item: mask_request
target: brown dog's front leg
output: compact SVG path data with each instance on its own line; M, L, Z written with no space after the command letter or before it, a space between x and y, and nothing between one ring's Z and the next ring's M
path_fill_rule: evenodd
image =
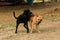
M32 33L34 28L34 24L32 22L31 25L31 32L29 33Z
M38 33L40 33L39 29L39 25L36 25L36 29Z

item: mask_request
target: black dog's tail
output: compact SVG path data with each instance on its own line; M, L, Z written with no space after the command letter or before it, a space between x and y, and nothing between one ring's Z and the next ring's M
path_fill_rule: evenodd
M16 20L17 18L15 15L15 11L13 11L13 15L15 18Z

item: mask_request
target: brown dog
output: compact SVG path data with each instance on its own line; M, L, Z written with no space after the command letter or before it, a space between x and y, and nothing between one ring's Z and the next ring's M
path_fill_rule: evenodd
M31 28L31 33L32 33L35 26L36 26L36 29L39 33L39 29L38 25L40 24L42 20L42 16L38 15L34 15L32 14L30 18L30 22Z

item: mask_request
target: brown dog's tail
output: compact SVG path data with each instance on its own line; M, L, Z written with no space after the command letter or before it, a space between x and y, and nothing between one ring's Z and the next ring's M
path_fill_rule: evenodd
M17 18L15 15L15 11L13 11L13 15L15 18L16 20Z

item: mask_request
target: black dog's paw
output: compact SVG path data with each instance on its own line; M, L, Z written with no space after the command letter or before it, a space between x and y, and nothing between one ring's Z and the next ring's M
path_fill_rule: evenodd
M26 32L29 33L29 31Z
M16 34L18 33L16 32L15 32Z

